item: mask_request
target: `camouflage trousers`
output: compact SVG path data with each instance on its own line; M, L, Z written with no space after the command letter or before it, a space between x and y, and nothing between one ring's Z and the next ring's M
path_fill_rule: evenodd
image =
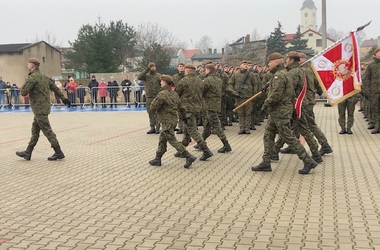
M250 127L251 119L251 115L253 106L252 103L249 103L236 111L239 117L239 124L240 130L244 130L249 131ZM249 98L245 98L243 99L237 99L236 102L236 106L238 106L247 100Z
M263 163L267 164L271 164L271 158L275 142L276 132L277 132L282 140L294 149L295 149L299 158L305 163L311 162L311 158L308 154L305 149L297 138L293 135L291 128L290 119L278 118L274 118L269 115L264 134L264 153L262 159L263 159Z
M310 104L303 107L304 111L302 114L306 119L308 126L310 130L316 138L321 146L324 147L326 147L331 146L328 143L327 139L323 132L321 130L316 123L315 118L314 110L313 109L315 104Z
M302 107L301 116L300 118L296 118L292 120L293 134L297 139L299 136L298 134L302 135L309 146L310 149L313 156L319 156L320 154L318 150L319 145L315 139L313 134L310 130L305 116L306 111L305 111L304 107ZM274 147L274 151L278 153L285 143L285 139L280 136Z
M340 128L341 127L345 127L350 128L353 126L354 122L354 118L355 106L358 101L358 97L357 96L353 96L348 98L342 102L338 104L338 110L339 116L338 120ZM346 121L346 110L347 112L347 124Z
M227 109L228 95L224 95L223 97L222 95L221 104L221 121L222 125L227 125L228 121L227 123Z
M48 117L47 113L46 115L34 115L34 119L32 125L31 134L31 138L29 142L29 146L34 147L37 143L39 139L40 132L41 130L50 143L52 148L56 148L59 147L59 144L55 134L52 130Z
M202 134L203 139L205 140L211 135L211 131L212 129L213 133L217 135L222 141L226 141L226 137L221 125L219 118L219 116L217 112L209 111L207 111L206 120Z
M206 144L203 138L199 132L198 133L196 121L199 114L197 113L187 113L186 116L187 122L183 124L183 134L182 143L185 147L188 146L191 141L191 138L193 138L201 148L206 146Z
M373 123L374 126L378 128L380 128L380 94L371 94L370 97L370 106Z
M251 120L251 124L254 125L255 123L259 123L260 119L260 110L261 108L259 100L257 98L252 101L252 105Z
M149 123L152 128L153 126L157 128L159 128L159 124L155 114L152 112L150 107L152 102L154 98L147 97L146 100L146 108L149 118Z
M176 122L175 122L171 124L163 124L162 127L166 129L161 131L159 137L158 150L157 148L156 154L161 156L164 155L167 150L167 143L168 143L173 147L180 153L182 154L186 151L185 147L182 143L178 141L174 133L174 130L176 126Z

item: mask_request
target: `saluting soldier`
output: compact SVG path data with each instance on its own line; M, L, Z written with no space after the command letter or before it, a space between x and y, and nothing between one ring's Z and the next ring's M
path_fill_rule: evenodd
M289 82L286 71L283 66L284 62L283 56L278 53L272 53L268 58L268 65L273 76L269 84L265 85L262 90L265 91L265 87L269 86L267 97L262 108L268 111L269 115L268 121L266 125L264 136L264 153L260 164L251 168L252 171L263 171L267 172L272 171L271 166L271 157L274 146L274 141L278 131L279 136L284 139L286 143L296 150L298 156L304 163L304 168L299 170L299 174L306 174L318 165L307 153L305 149L297 138L293 134L290 122L294 108L293 104L294 98L294 88L291 82Z
M26 151L17 151L16 155L27 160L31 159L32 152L39 139L40 130L41 130L50 143L55 152L52 156L47 159L51 161L65 158L65 156L61 149L55 133L53 132L48 118L51 108L50 95L50 91L52 91L62 100L64 104L70 106L71 104L69 100L62 94L61 90L57 87L52 79L41 73L39 69L40 63L37 58L30 58L28 61L28 68L29 72L28 77L21 90L21 95L24 96L29 95L30 103L34 114L34 118L31 131L32 131L31 137L28 145Z
M186 150L185 146L176 139L174 132L178 119L178 112L185 112L182 108L181 103L179 97L177 93L170 88L174 85L174 81L172 77L168 75L161 75L161 89L157 96L152 100L151 107L151 111L157 114L157 118L162 126L159 138L158 148L156 152L156 157L152 160L148 162L154 166L161 166L161 159L167 150L167 142L171 145L186 159L185 168L189 168L196 159L196 157L192 155Z

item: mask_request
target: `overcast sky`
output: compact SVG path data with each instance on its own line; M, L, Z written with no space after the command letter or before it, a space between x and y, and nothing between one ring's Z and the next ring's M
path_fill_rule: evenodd
M107 26L110 21L122 20L135 27L140 23L145 22L157 23L164 27L180 40L185 41L190 49L205 34L212 38L214 48L221 48L227 42L232 42L256 29L262 38L269 35L277 25L277 21L282 22L284 33L296 33L296 28L300 23L300 9L304 0L161 0L13 0L0 0L1 11L0 34L0 44L32 42L38 37L42 38L46 32L53 34L62 46L68 46L68 40L73 41L77 38L78 32L81 26L87 24L94 25L99 15ZM365 29L366 38L377 38L380 34L380 17L379 13L380 1L376 0L327 0L327 29L332 28L345 33L372 20L372 24ZM322 0L313 0L317 8L317 17L318 26L321 25L322 14L321 7Z

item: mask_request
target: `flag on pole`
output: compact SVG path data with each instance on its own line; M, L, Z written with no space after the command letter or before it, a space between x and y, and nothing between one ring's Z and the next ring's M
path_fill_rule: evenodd
M328 100L331 105L337 104L361 91L360 60L358 48L357 44L356 31L351 31L348 35L341 39L324 51L323 51L311 59L311 65L318 80Z
M304 84L302 89L298 97L296 98L295 99L295 111L298 119L299 117L300 119L302 112L302 105L304 98L306 94L307 88L307 82L306 75L305 72L303 76L304 78Z

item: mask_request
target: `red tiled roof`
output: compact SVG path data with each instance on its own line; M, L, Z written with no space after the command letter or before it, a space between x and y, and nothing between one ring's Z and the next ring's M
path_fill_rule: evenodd
M292 38L296 35L294 34L285 34L284 40L286 41L290 41L294 39Z
M184 54L186 59L190 58L195 54L201 53L200 52L200 50L198 49L190 49L186 50L183 50Z

